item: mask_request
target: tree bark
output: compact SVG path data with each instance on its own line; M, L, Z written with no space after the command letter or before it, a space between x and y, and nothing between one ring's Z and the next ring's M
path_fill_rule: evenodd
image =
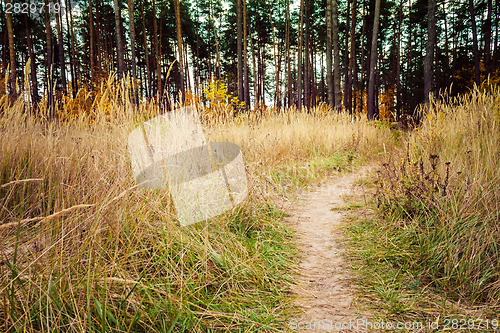
M138 102L138 95L136 83L137 81L137 66L136 53L135 42L136 36L135 32L134 9L134 0L128 0L129 27L129 32L131 51L131 67L133 82L133 101L136 105Z
M381 0L376 0L375 5L374 19L373 32L371 44L370 64L369 75L369 81L367 101L367 116L368 120L373 120L375 117L375 96L374 92L375 84L375 70L376 70L378 54L377 49L377 44L379 24Z
M396 56L396 117L395 121L399 121L401 117L401 109L402 105L401 96L401 81L400 77L401 73L401 34L403 5L402 0L400 3L398 17L398 30Z
M114 10L115 20L116 34L117 56L117 62L118 66L117 71L117 76L119 80L122 79L124 71L124 50L122 42L122 28L120 20L120 14L121 16L118 0L114 0Z
M76 95L79 88L79 82L78 84L79 76L79 62L77 59L75 49L75 36L73 26L72 9L70 6L70 0L65 0L66 11L66 15L67 27L70 33L70 46L69 46L71 50L70 55L70 60L72 71L72 90L73 98L76 98Z
M350 31L350 49L349 66L349 70L348 79L346 83L347 87L347 108L350 114L352 114L352 109L353 99L352 92L353 78L355 62L355 32L357 9L357 1L353 0L352 7L352 13Z
M237 76L238 98L239 101L244 101L244 95L243 72L243 44L242 46L243 38L243 31L242 27L243 23L242 16L242 0L236 0L237 22Z
M64 51L64 45L61 20L60 14L61 16L61 11L58 12L60 13L55 13L56 17L56 25L58 36L58 46L59 60L61 75L61 81L63 92L64 93L66 93L67 89L66 72L65 60Z
M12 99L15 100L17 99L17 94L16 79L17 75L16 70L16 58L15 54L14 35L13 31L12 12L6 12L7 26L9 46L10 71L10 94ZM5 0L5 4L11 4L11 0Z
M243 8L243 56L244 76L243 81L244 79L244 92L245 110L248 111L250 107L250 100L249 77L248 54L248 45L247 36L248 32L247 19L246 0L242 0Z
M475 13L474 2L473 0L469 0L469 7L471 19L472 27L473 44L474 64L475 83L479 88L480 82L480 66L479 68L480 62L479 57L478 42L476 24Z
M435 15L436 9L436 0L428 0L428 34L424 67L424 86L425 102L428 106L430 102L430 95L433 91L433 72L434 52L434 48L436 33L436 19Z
M38 89L37 77L36 72L36 61L31 34L31 29L30 25L28 21L28 14L24 14L24 18L28 49L29 53L30 61L30 67L31 89L31 94L32 106L35 107L37 106L39 100Z
M344 84L344 94L343 98L344 106L344 110L350 112L349 107L350 109L348 98L349 100L349 95L347 89L348 89L349 75L349 35L346 31L345 36L346 36L345 41L344 58L343 60L344 64L343 68ZM346 16L347 20L346 25L346 30L348 29L350 28L350 20L351 4L352 0L347 0L347 7Z
M53 83L52 67L53 61L52 56L53 58L52 44L51 40L52 34L50 23L49 3L48 0L45 0L45 6L44 10L45 22L47 54L46 63L47 83L47 93L48 113L48 117L51 118L54 116L54 112L53 108L54 104Z
M290 20L290 0L287 0L286 5L286 32L285 43L286 61L285 59L286 65L286 87L287 91L286 96L286 106L291 108L292 102L292 84L291 65L290 42L291 23Z
M92 4L92 0L89 0L89 28L90 42L89 40L90 48L90 65L91 79L91 83L94 84L96 79L95 70L96 70L95 61L95 50L94 46L95 40L94 34L93 13Z
M333 0L327 0L326 15L327 38L326 39L326 74L327 96L328 104L332 107L335 105L334 100L333 71L332 46L332 12Z
M484 59L485 63L486 75L487 76L492 72L491 61L491 46L492 20L493 0L487 0L488 11L486 20L484 24Z
M299 18L298 37L298 44L297 67L297 107L300 112L303 104L302 95L303 65L302 53L303 43L303 28L304 6L304 0L300 0L300 14Z
M179 67L180 81L181 101L183 105L185 101L185 90L183 60L183 52L182 31L180 13L180 4L179 0L175 0L175 8L176 26L177 40L178 56L179 62L178 60Z
M145 55L146 71L146 81L145 79L146 85L146 95L147 97L151 97L153 93L152 92L151 83L152 81L150 67L150 61L149 57L148 48L147 38L145 24L144 3L145 0L141 0L140 7L142 19L142 28L143 42Z
M161 60L159 43L158 38L157 20L156 13L156 2L157 1L153 0L152 4L153 8L153 38L155 54L156 65L157 81L157 88L156 92L159 99L162 99L162 92L161 69Z
M309 110L311 102L311 82L310 59L310 0L305 0L304 15L305 26L304 41L304 61L305 59L304 66L304 104L307 110Z
M341 108L341 103L342 95L340 85L340 54L339 41L338 18L338 9L337 0L332 0L332 31L333 35L332 39L333 47L333 60L334 90L334 98L335 102L334 105L336 109L340 112Z

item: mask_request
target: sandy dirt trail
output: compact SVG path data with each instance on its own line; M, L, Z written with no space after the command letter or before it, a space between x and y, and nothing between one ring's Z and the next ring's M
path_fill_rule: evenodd
M363 186L355 186L355 181L370 171L371 167L364 167L354 172L343 176L336 176L311 191L304 194L297 205L290 212L288 219L294 226L298 234L299 253L300 261L297 271L296 283L292 290L296 297L294 305L303 311L301 315L294 318L288 324L288 328L293 331L300 331L299 324L308 332L307 323L317 323L312 332L363 332L364 328L352 326L341 328L339 323L347 323L363 318L369 318L366 313L362 313L354 307L355 290L353 276L342 253L345 248L344 239L340 228L347 210L343 197L355 195L359 200L363 200ZM333 325L337 324L337 329Z

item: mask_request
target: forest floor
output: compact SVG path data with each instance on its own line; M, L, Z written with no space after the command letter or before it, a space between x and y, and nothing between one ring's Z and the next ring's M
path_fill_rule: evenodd
M299 203L291 210L288 219L293 225L298 235L298 247L300 261L297 268L297 284L293 286L292 291L296 297L294 304L301 312L298 318L294 318L288 323L290 329L295 330L333 331L342 332L363 332L361 325L352 325L358 320L368 319L370 315L356 304L357 289L348 259L345 258L346 242L341 229L345 222L345 218L351 208L353 198L357 200L363 200L365 188L358 181L373 168L367 166L348 174L334 177L321 184L316 188L299 196Z

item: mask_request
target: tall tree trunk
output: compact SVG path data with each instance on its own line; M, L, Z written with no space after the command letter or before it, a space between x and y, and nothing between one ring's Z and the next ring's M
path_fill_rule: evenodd
M118 0L114 0L114 12L115 18L116 34L117 56L117 61L118 67L117 74L119 81L123 77L124 69L124 50L122 42L122 28L120 18L121 13L120 12L119 4Z
M500 5L499 2L500 0L496 0L496 31L495 35L494 52L494 56L492 60L492 68L497 69L499 64L498 64L500 56L499 46L499 38L500 18L500 8L499 10Z
M298 41L297 68L297 107L300 112L302 110L303 102L302 96L303 78L303 58L302 54L303 48L303 28L304 6L304 0L301 0L300 3L299 28L298 26Z
M160 100L163 98L163 94L161 76L161 60L159 43L158 38L158 33L156 11L156 2L157 1L153 0L152 4L153 8L153 38L155 54L156 65L157 81L157 95Z
M397 38L396 59L396 119L394 120L399 121L401 117L401 109L402 105L401 96L401 77L400 79L401 71L401 45L402 21L403 5L403 1L400 2L398 17L398 34Z
M35 109L39 101L38 88L37 78L36 71L36 61L31 34L31 28L28 21L28 14L24 14L24 19L27 41L27 45L29 53L30 61L31 94L32 105Z
M304 15L305 26L304 41L304 61L305 59L304 66L304 103L307 110L309 110L311 102L311 82L310 59L310 0L305 0Z
M367 102L367 116L368 120L373 120L375 116L375 96L374 92L375 84L375 72L377 64L378 54L377 49L378 31L379 27L380 11L381 0L376 0L375 5L374 19L373 32L371 44L370 64L369 75L369 80Z
M480 63L478 46L478 42L476 24L475 13L474 2L473 0L469 0L469 7L471 19L472 26L473 46L474 62L475 66L474 70L475 76L475 83L479 88L480 82L480 66L479 68Z
M244 100L243 67L243 44L242 46L243 38L243 31L242 26L243 22L242 17L242 0L236 0L237 20L237 76L238 98L239 102Z
M367 28L368 22L366 15L366 6L363 1L363 8L362 12L363 22L361 34L361 70L360 68L361 76L361 87L359 90L359 98L360 112L363 113L364 109L364 95L366 87L366 75L367 71L366 69L367 65L366 56L366 46L365 40L366 42L365 33Z
M290 0L287 0L286 5L286 32L285 43L286 61L285 59L286 65L286 105L287 107L291 107L292 103L292 81L291 70L290 37L291 28L290 15Z
M246 0L242 0L243 8L243 58L244 76L243 81L244 79L244 94L245 110L248 111L250 107L250 100L249 77L248 54L248 45L247 36L248 32L247 19Z
M179 0L175 0L175 8L176 26L177 40L178 56L179 62L178 60L179 67L180 81L181 101L183 105L185 101L185 90L183 60L183 52L182 31L181 27L180 8L180 4Z
M90 65L91 79L91 83L94 84L96 79L95 70L96 72L95 57L95 47L94 42L95 44L94 28L93 17L92 0L89 0L89 28L90 42L89 40L90 48ZM49 26L50 28L50 24L49 22Z
M345 40L344 59L343 58L344 65L343 69L344 79L344 110L351 113L348 99L349 95L347 89L348 89L349 75L349 35L346 31L345 36L346 36ZM347 7L346 16L347 20L346 25L346 30L350 27L350 18L351 4L352 0L347 0Z
M250 37L250 46L252 57L253 72L254 78L254 110L256 110L258 105L259 99L258 78L257 68L255 50L253 39L253 38Z
M485 63L486 75L487 76L492 73L491 60L491 42L492 24L492 20L493 0L487 0L488 7L488 11L486 20L484 23L484 59Z
M70 0L65 0L66 14L66 18L67 28L69 32L69 39L70 39L68 48L71 50L70 55L70 65L72 77L72 95L75 99L79 86L78 82L79 78L79 61L77 61L75 50L75 37L73 27L72 9L70 6Z
M449 73L450 73L450 61L449 42L448 29L446 7L446 0L444 0L442 5L443 5L444 24L445 38L445 59L444 68L445 72L444 75L445 83L445 87L449 87L451 77Z
M128 0L129 27L129 32L131 51L131 66L133 82L133 101L135 104L138 103L138 95L136 83L137 81L137 66L135 42L136 35L135 32L134 9L134 0Z
M337 0L332 0L332 30L333 36L332 40L333 46L333 56L334 92L335 107L339 112L341 109L341 103L342 95L340 85L340 53L339 40L338 17L338 4Z
M217 32L215 25L215 20L212 20L212 27L214 35L215 44L216 48L216 69L217 79L220 80L221 80L221 70L220 55L220 51L218 39Z
M279 109L281 105L280 100L281 99L280 95L279 79L280 67L277 56L276 43L274 27L272 16L272 9L270 5L269 11L271 27L271 31L273 46L273 57L274 61L275 77L275 89L274 104L277 110L278 109Z
M52 33L50 23L49 3L48 0L45 0L45 6L44 11L46 36L47 56L46 60L47 86L47 93L48 113L48 117L51 118L54 116L54 105L53 82L52 66L53 62L52 40L51 42L52 37Z
M15 54L14 35L13 31L12 12L6 12L7 26L9 46L10 71L11 72L10 79L10 95L13 100L17 99L16 75L16 58ZM11 0L5 0L6 6L11 4Z
M355 32L357 9L357 1L353 0L352 7L352 13L350 31L350 49L349 66L349 70L348 79L346 83L347 87L346 86L347 100L347 108L350 114L352 114L352 107L353 99L352 95L353 75L355 63Z
M199 14L198 3L196 2L197 7L196 12L195 28L196 42L196 52L195 63L194 80L194 84L195 94L198 95L200 94L199 88L200 76L200 67L199 46Z
M436 35L436 19L435 15L436 9L436 0L428 0L428 34L424 67L424 87L425 101L426 105L429 105L430 99L430 95L433 91L433 73L434 51L434 47Z
M63 92L65 94L67 90L66 73L65 59L64 52L64 43L62 29L61 19L60 14L61 16L61 11L58 12L60 13L55 13L56 17L56 25L58 36L58 46L59 60L61 75L61 81Z
M142 27L143 43L145 55L146 71L146 95L147 97L151 97L153 93L152 90L151 85L152 81L150 67L150 61L149 57L148 48L147 38L145 24L144 3L145 0L141 0L140 7L142 19Z
M333 74L333 70L332 47L332 25L333 27L332 18L332 12L333 0L327 0L326 15L327 38L326 39L326 73L327 97L328 103L332 108L334 105L334 97Z

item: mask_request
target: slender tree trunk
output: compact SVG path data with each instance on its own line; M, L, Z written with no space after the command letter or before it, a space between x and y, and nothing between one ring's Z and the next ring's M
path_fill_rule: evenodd
M300 12L298 32L298 53L297 58L298 67L297 71L298 75L297 82L297 107L300 112L303 106L302 93L303 68L303 58L302 54L303 46L303 30L304 8L305 5L304 0L300 0Z
M176 23L177 41L179 65L180 83L181 101L183 105L185 101L185 88L184 77L183 58L183 54L182 31L181 27L180 8L180 4L179 0L175 0L175 11Z
M344 110L351 113L350 107L348 99L349 99L348 89L349 77L348 79L349 73L349 35L346 30L345 38L345 42L344 57L343 61L344 63L343 69L344 83L344 94L343 98L344 106ZM346 25L346 29L347 30L350 26L351 18L350 19L351 4L352 0L347 0L347 9L346 14L347 20Z
M90 61L91 83L94 84L96 79L95 70L96 70L95 59L95 50L94 45L95 41L94 32L93 13L92 4L92 0L89 0L89 28L90 42L89 40L90 46Z
M116 34L117 56L117 63L118 65L117 76L119 80L122 79L124 71L124 50L122 42L122 28L120 20L120 16L121 14L118 0L114 0L114 10L115 20Z
M258 93L259 92L258 87L258 79L257 68L255 50L253 39L253 38L250 37L250 45L252 56L253 69L254 81L254 111L255 109L256 111L259 100L259 96L260 97Z
M349 68L348 80L346 81L347 86L346 90L347 94L347 108L350 114L352 114L352 108L353 98L352 94L353 76L354 69L355 63L355 28L356 24L357 6L357 1L353 0L352 7L352 14L350 30L350 47Z
M475 67L474 73L475 75L475 83L479 88L480 82L480 63L478 46L478 42L476 24L474 2L473 0L469 0L469 7L471 19L472 26L473 46L474 61Z
M60 14L61 16L61 11L58 12L60 13L55 13L56 17L56 25L58 36L58 46L59 60L61 75L61 81L63 92L63 93L67 93L66 71L65 59L64 52L64 43L62 29L61 19Z
M8 64L7 58L8 40L8 32L6 28L7 26L6 20L6 16L3 9L3 6L0 6L0 23L2 27L1 32L2 30L2 34L3 40L1 45L2 47L2 52L1 56L2 64L2 74L4 74L5 75Z
M195 94L199 95L200 94L199 83L201 79L200 75L200 67L199 46L199 17L198 6L196 10L196 14L197 13L195 24L196 46L195 68L194 76ZM198 3L195 4L198 5Z
M333 74L333 70L332 47L332 4L333 0L327 0L326 15L327 38L326 39L326 76L327 84L326 82L327 88L327 97L328 103L332 108L334 105L334 97Z
M486 20L484 23L484 59L485 63L486 75L487 76L492 73L491 60L491 46L492 20L493 0L487 0L488 11Z
M305 0L304 15L305 26L304 41L304 61L305 59L304 66L304 103L307 110L309 110L311 102L311 82L310 59L310 0Z
M334 80L334 91L335 107L340 113L341 107L341 103L342 95L340 85L340 52L339 41L338 18L338 7L337 0L333 0L332 7L332 25L333 41L332 39L333 47L333 62L334 70L333 68Z
M48 0L45 0L45 6L44 10L45 22L46 33L47 59L46 57L47 62L46 66L47 80L47 87L48 117L51 118L54 116L54 101L53 84L53 80L52 67L53 61L52 56L53 58L52 43L51 39L52 37L52 33L50 23L49 3Z
M79 72L79 62L77 59L75 49L75 36L73 26L72 9L70 5L70 0L66 0L65 4L66 6L66 16L68 29L70 33L71 56L70 60L73 70L72 84L72 88L73 98L76 98L76 95L79 88L79 81L78 83L80 77Z
M217 67L216 71L218 80L221 80L221 73L220 56L220 52L218 38L214 20L212 20L212 25L214 36L216 48L216 65Z
M160 100L163 98L163 94L161 76L161 60L159 43L158 38L158 33L156 11L156 2L157 1L153 0L152 7L153 5L153 38L155 54L156 65L157 81L157 95Z
M137 81L137 66L135 42L136 36L135 32L134 9L134 0L128 0L129 27L129 32L131 51L131 66L133 82L133 101L136 105L138 102L138 95L136 83Z
M271 33L273 45L273 57L274 61L275 77L275 89L274 104L277 109L279 109L281 105L280 100L280 95L279 78L280 68L277 56L276 45L276 41L275 37L274 26L272 16L272 10L270 5L269 12L271 27Z
M30 61L31 94L32 105L35 109L39 100L38 89L38 85L36 71L37 66L36 65L36 61L31 34L31 28L28 21L28 14L23 14L24 18L25 26L27 41L27 45L29 53Z
M250 99L249 78L248 54L248 45L247 36L248 32L247 19L246 0L242 0L243 8L243 55L244 77L244 92L245 110L248 111L250 107Z
M243 101L244 99L243 68L243 31L242 27L243 23L242 16L242 0L236 0L237 20L237 76L238 98L239 101Z
M428 0L428 34L426 52L424 66L424 85L425 101L426 105L429 105L430 99L430 95L433 91L433 71L434 51L434 47L436 35L436 19L435 15L436 9L436 0Z
M364 2L363 5L363 12L362 10L363 22L361 36L361 70L360 68L361 76L361 87L359 90L360 109L360 113L363 113L364 109L364 95L366 87L366 59L366 47L365 38L368 21L366 17L366 7Z
M401 1L400 3L398 17L398 34L397 38L396 61L396 117L395 121L399 121L401 117L401 78L400 79L401 71L401 33L402 22L403 2Z
M367 116L368 120L373 120L375 117L375 96L374 92L375 84L375 74L377 63L377 45L379 24L380 14L380 10L381 0L376 0L375 5L374 19L373 32L371 44L370 64L369 75L369 81L367 101Z
M147 38L145 24L144 3L145 0L141 0L140 7L142 19L142 28L143 42L145 55L146 71L146 95L147 97L151 97L153 93L152 90L151 85L152 81L150 67L150 61L149 57L148 48Z
M286 61L286 87L287 91L286 96L286 106L291 108L292 102L292 80L291 65L290 34L291 30L290 13L290 0L287 0L286 5L286 35L285 40L286 58L285 63Z
M444 66L445 74L444 72L445 82L445 87L448 87L450 83L450 79L451 77L449 73L450 73L450 60L449 43L448 26L447 21L446 4L446 0L444 0L442 5L443 5L444 24L445 38L445 62Z
M16 58L15 54L14 35L13 31L12 12L6 12L7 28L8 34L9 48L10 70L11 75L10 76L10 93L12 100L16 100L17 96L16 77L17 77L16 70ZM11 4L11 0L5 0L6 6Z
M496 8L496 30L495 37L494 50L493 54L494 56L492 60L492 68L497 69L499 64L498 64L500 56L499 45L499 37L500 17L500 11L499 6L500 8L499 0L496 0L495 6Z

